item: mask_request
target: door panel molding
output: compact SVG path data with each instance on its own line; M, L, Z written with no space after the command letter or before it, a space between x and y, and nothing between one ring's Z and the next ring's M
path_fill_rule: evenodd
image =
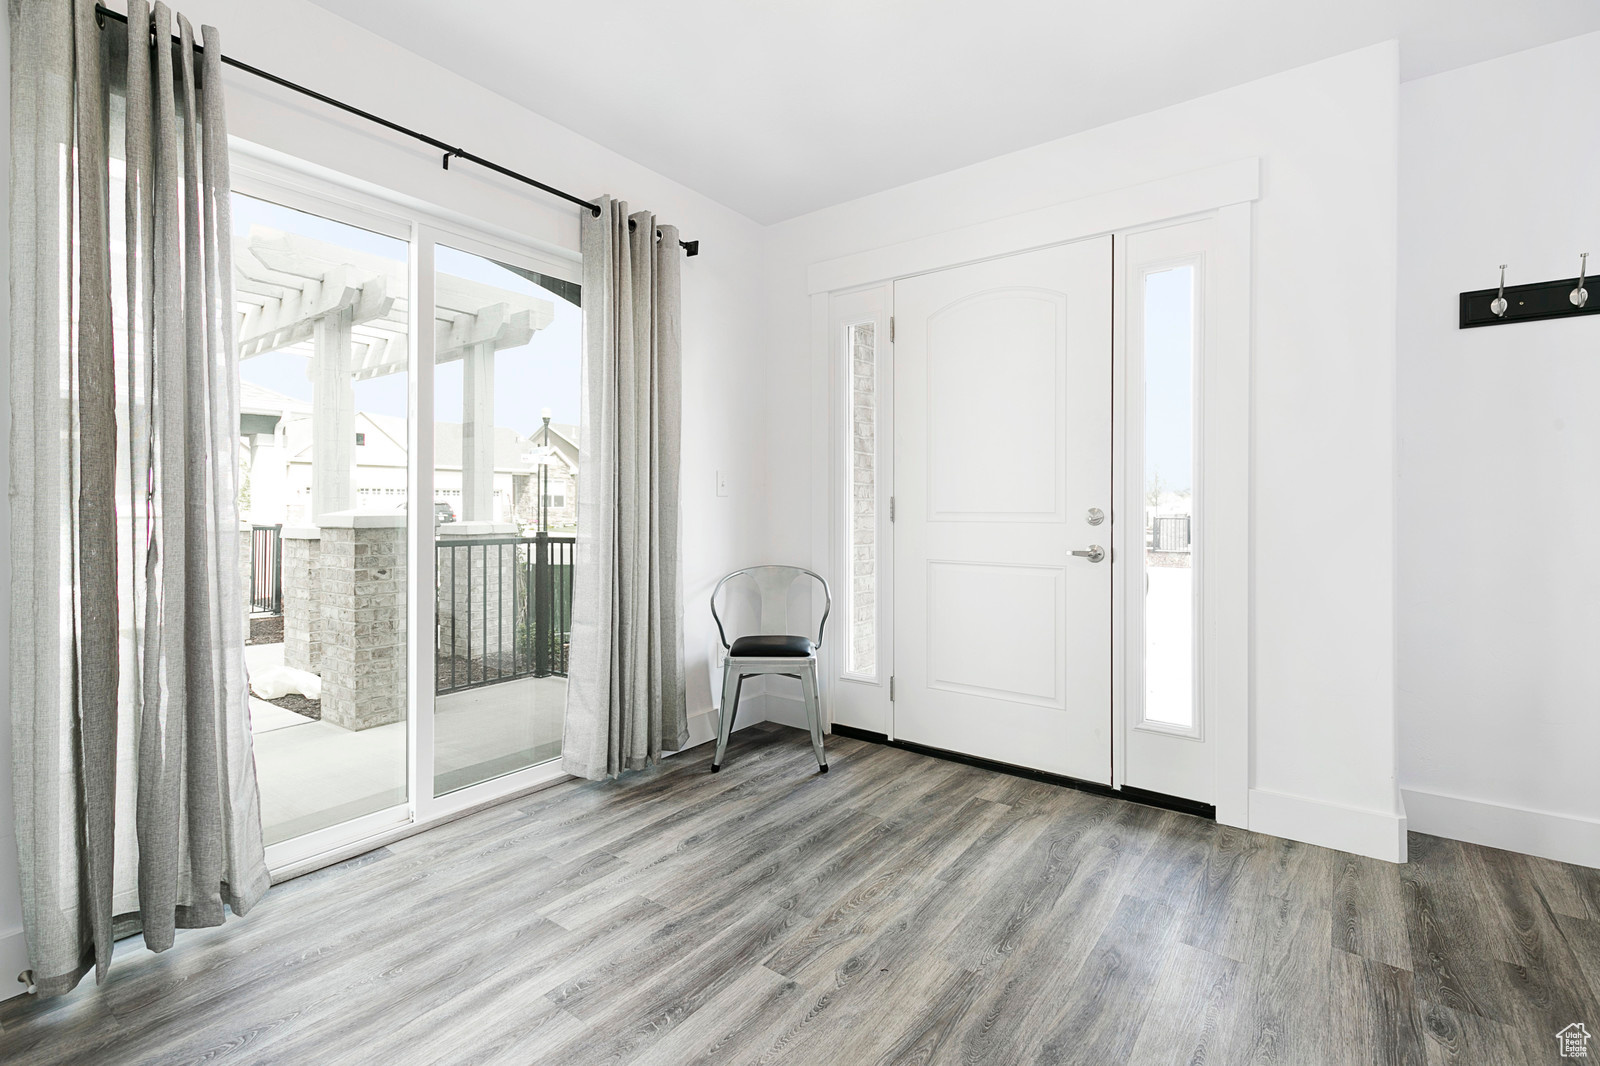
M993 607L1036 608L1029 615L1017 617L1019 628L1026 628L1030 643L1020 646L995 639L996 627L984 625L984 618L998 611L956 613L954 626L928 625L928 686L948 691L990 696L1057 710L1065 710L1066 636L1066 567L983 561L928 559L925 600L929 620L952 618L938 610L942 598L981 605L984 592L1006 601ZM1031 689L977 681L1007 672L1006 666L1037 683ZM939 571L954 579L964 569L979 587L940 592ZM966 670L971 680L960 680L960 670ZM1034 589L1022 589L1023 584L1045 585ZM1032 597L1049 602L1028 604ZM1000 585L1010 576L1009 589Z
M923 331L926 341L928 498L928 521L1064 521L1064 503L1059 492L1064 454L1062 430L1067 414L1066 378L1067 294L1033 286L1000 286L961 298L929 315ZM1033 415L1047 415L1053 434L1050 440L999 440L987 449L957 427L965 425L995 437L1040 423L1018 406L1034 406ZM999 314L1008 336L967 337L963 330L983 330L984 314L993 315L1002 300L1017 313L1015 318ZM992 448L1009 446L1038 457L1038 461L1017 470L992 461ZM980 367L962 359L962 352L981 344L991 360ZM1046 366L1023 366L1028 352L1049 352ZM1029 344L1026 332L1049 332L1049 342ZM941 388L947 376L959 382L953 390ZM1010 474L1009 483L997 480Z
M895 283L895 492L898 515L894 528L895 694L892 711L896 739L1103 784L1111 781L1110 567L1106 559L1074 555L1105 536L1087 522L1091 509L1111 509L1111 239L1105 236L913 277Z

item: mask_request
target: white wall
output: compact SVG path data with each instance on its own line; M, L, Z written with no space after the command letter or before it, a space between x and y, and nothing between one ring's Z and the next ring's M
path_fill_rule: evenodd
M1397 46L1391 42L811 214L774 227L769 270L770 354L768 420L772 543L776 557L828 564L812 551L827 445L814 382L826 379L813 364L804 269L812 263L1251 156L1263 159L1263 193L1255 208L1252 735L1252 824L1275 833L1395 858L1404 846L1395 775L1394 664L1394 311L1398 86Z
M763 557L765 526L763 410L748 398L764 395L760 277L764 232L756 223L303 0L186 0L177 6L195 23L219 26L226 53L456 144L584 197L610 193L681 227L684 238L701 240L702 255L683 261L684 392L683 477L684 589L691 720L697 739L709 734L702 714L712 707L706 657L715 635L703 604L717 576ZM571 206L461 161L445 172L433 151L233 70L227 72L230 133L369 182L571 249L578 248L578 214ZM12 838L8 711L0 713L0 999L11 994L14 975L25 967ZM574 42L534 42L529 61L537 61L539 48L569 48ZM715 496L715 470L728 474L729 496Z
M1593 536L1600 520L1600 317L1458 330L1457 293L1494 285L1503 262L1511 284L1576 276L1579 252L1590 251L1591 272L1600 268L1600 139L1581 117L1600 92L1600 34L1591 34L1406 84L1401 93L1399 388L1398 694L1402 785L1414 829L1600 866L1600 585Z

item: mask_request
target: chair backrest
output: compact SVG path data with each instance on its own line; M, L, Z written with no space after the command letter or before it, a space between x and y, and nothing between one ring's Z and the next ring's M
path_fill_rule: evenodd
M718 583L711 596L711 609L725 650L731 646L730 638L754 633L776 635L807 635L814 610L810 580L820 586L824 598L821 617L817 624L815 643L821 648L826 621L831 609L831 596L826 581L813 571L798 567L779 565L764 565L741 569L724 576Z

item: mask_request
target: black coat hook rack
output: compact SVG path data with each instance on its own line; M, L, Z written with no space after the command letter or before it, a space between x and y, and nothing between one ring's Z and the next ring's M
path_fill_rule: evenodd
M1459 293L1459 329L1587 315L1600 313L1600 294L1591 296L1588 288L1587 265L1588 253L1582 253L1579 276L1567 279L1510 286L1504 284L1506 266L1500 266L1501 281L1498 287Z

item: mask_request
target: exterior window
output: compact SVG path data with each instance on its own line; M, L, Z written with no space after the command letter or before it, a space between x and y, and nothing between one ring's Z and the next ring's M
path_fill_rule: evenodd
M1193 559L1195 520L1194 434L1196 331L1194 307L1195 268L1191 265L1150 273L1144 277L1144 503L1145 577L1144 642L1145 688L1142 718L1148 722L1189 730L1195 724L1195 592Z
M877 672L878 616L878 523L877 350L875 325L872 321L849 325L844 332L850 379L849 508L847 523L847 672L873 678Z

